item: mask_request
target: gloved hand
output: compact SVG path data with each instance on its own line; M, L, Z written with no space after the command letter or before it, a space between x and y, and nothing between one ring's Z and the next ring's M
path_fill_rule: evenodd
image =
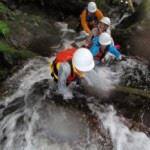
M98 34L98 28L96 27L91 30L93 31L91 31L93 36L97 36Z
M127 61L125 60L127 59L125 55L122 55L121 58L121 60Z
M102 64L105 64L105 60L104 57L101 61Z
M72 92L67 91L69 92L63 94L63 99L66 99L64 100L68 99L72 99L73 97L73 96Z

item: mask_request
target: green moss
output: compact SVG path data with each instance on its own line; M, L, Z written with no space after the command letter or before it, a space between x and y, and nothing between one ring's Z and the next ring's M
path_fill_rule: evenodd
M29 58L32 58L37 55L32 52L27 50L22 50L16 53L16 57L17 57L22 60L25 60Z
M3 21L0 21L0 34L4 36L6 36L10 33L10 29L7 23Z
M0 2L0 13L5 13L9 10L8 9L4 4Z
M4 80L8 75L8 70L5 68L0 68L0 81Z
M143 7L145 8L143 8L146 16L148 17L146 18L149 18L150 12L150 0L145 0L145 3L143 3Z
M4 43L0 42L0 52L11 53L13 51L15 50L12 48L10 48L10 46Z
M2 56L3 54L4 58L3 62L4 63L0 64L0 81L2 81L6 79L9 75L13 73L14 69L15 68L19 68L18 65L19 64L23 62L23 61L33 57L36 56L34 53L27 50L17 50L14 48L10 46L6 43L2 42L0 42L0 52Z
M33 52L26 50L17 50L12 47L11 48L8 44L0 42L0 52L4 53L5 55L9 56L9 58L15 61L18 60L25 60L29 58L31 58L35 56L36 56Z

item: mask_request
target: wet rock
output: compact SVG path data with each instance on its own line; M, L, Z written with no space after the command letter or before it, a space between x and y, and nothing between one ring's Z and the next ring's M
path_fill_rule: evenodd
M32 4L40 7L47 12L54 18L61 19L65 19L63 18L70 15L70 14L74 16L79 16L80 13L83 8L85 7L86 3L86 2L78 0L69 0L71 1L64 0L58 1L60 0L53 0L49 1L45 0L39 0L33 1L29 0L23 1L16 0L18 1L12 0L3 0L11 9L15 9L17 7L21 7L23 5L32 5Z
M115 39L120 42L125 53L132 55L135 55L146 58L150 63L149 55L150 57L149 48L149 43L150 35L149 37L150 26L149 9L149 0L144 0L146 1L142 1L138 7L137 7L135 12L125 19L123 21L121 24L119 24L114 34L116 36Z
M20 48L24 48L28 47L31 41L31 40L33 37L32 33L30 32L25 28L16 29L19 31L17 33L11 34L10 40L14 46Z
M15 47L20 48L26 49L29 45L37 39L37 42L41 42L38 40L40 36L45 37L47 37L54 32L55 32L56 29L46 22L46 23L39 20L35 21L33 21L39 18L34 18L34 17L30 20L29 21L28 16L24 16L25 17L23 20L23 16L21 22L20 23L18 19L18 27L16 30L15 23L13 26L13 21L11 28L13 29L12 32L12 33L9 38L11 42ZM22 12L19 16L23 15ZM39 23L36 22L39 21ZM52 30L53 27L53 32ZM40 25L41 24L43 25Z
M134 128L135 125L136 130L138 125L141 128L137 128L139 129L147 134L147 132L150 133L148 128L150 127L149 122L146 117L147 116L149 116L150 112L149 113L149 108L150 102L149 97L144 97L144 96L124 91L116 91L118 92L113 91L109 98L104 98L102 101L102 103L113 104L116 109L118 110L118 114L123 114L125 117L126 118L130 120L129 123L126 119L125 124L130 128ZM133 123L137 122L136 123L136 124Z
M45 36L34 38L33 38L31 43L28 48L32 51L43 56L50 56L52 53L57 52L55 51L61 47L61 38L59 36L55 35L49 35L51 36L47 36L43 37Z
M13 10L17 7L16 2L13 0L2 0L2 2L6 3L9 8Z
M25 104L23 100L22 102L23 97L18 97L20 98L16 98L16 100L9 104L7 108L3 111L3 118L10 114L11 113L13 113L15 111L20 111L18 110L22 109L22 106L23 108Z

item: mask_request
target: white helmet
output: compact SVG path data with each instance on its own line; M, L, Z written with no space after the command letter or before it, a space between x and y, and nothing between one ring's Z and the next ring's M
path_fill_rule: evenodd
M84 48L78 48L80 49L76 50L73 56L72 61L73 65L80 71L86 72L92 70L94 67L95 66L93 56L92 54L88 49Z
M111 25L111 22L109 17L104 17L99 21L109 26Z
M102 45L107 45L111 44L112 40L111 36L106 32L103 32L99 37L99 43Z
M97 8L96 3L94 2L89 2L88 5L88 11L92 13L96 12Z

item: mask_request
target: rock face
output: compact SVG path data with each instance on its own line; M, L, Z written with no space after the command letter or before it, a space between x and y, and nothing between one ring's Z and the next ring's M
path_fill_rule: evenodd
M141 14L140 18L142 19L138 22L137 23L133 29L133 32L130 39L129 39L131 44L131 48L132 47L134 51L133 50L133 54L135 54L139 56L144 57L149 60L150 63L150 57L149 44L150 40L149 42L150 36L150 2L149 0L145 0L145 2L144 0L138 10Z
M13 73L16 68L19 68L24 61L25 60L34 56L32 52L33 52L39 55L46 56L50 55L53 48L57 48L57 47L60 43L60 38L59 29L57 28L53 25L54 21L50 18L43 12L39 12L39 8L37 12L37 9L33 5L32 9L31 6L27 7L28 6L21 7L23 8L13 10L9 9L6 5L0 2L0 59L0 81L4 80L11 74L9 73ZM7 1L11 6L14 5L13 1Z
M149 41L150 37L150 13L149 15L150 9L150 2L149 0L145 0L140 3L139 6L136 7L136 11L128 17L121 22L122 23L118 25L116 30L114 34L115 34L116 38L119 39L119 42L122 43L123 47L125 51L126 52L130 54L140 56L138 57L143 57L150 61Z
M46 8L48 8L50 13L53 14L53 12L57 10L57 12L63 13L62 14L62 18L64 13L64 16L69 16L70 14L74 16L79 16L80 13L85 6L85 3L81 2L83 1L77 0L69 0L71 1L65 0L54 0L48 1L46 0L42 2L48 7Z
M79 15L81 11L85 6L86 5L86 1L74 0L60 0L62 1L58 0L25 0L21 1L17 0L3 0L9 7L14 9L15 8L21 6L23 4L29 4L33 3L33 4L43 8L52 16L53 16L53 18L64 19L64 17L71 15L75 16L79 16Z

